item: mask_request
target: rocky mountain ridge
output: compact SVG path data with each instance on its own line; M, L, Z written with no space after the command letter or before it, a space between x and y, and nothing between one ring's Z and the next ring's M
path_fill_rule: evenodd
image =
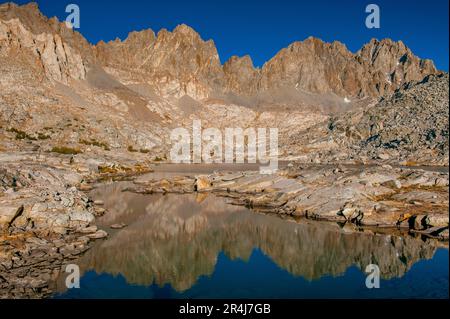
M412 80L419 80L429 74L435 74L437 70L431 61L418 58L401 41L397 42L387 39L379 41L374 39L355 54L351 52L341 42L326 43L319 39L311 37L302 42L295 42L277 54L260 69L254 67L250 57L233 57L222 66L213 40L204 41L196 31L185 25L180 25L171 32L164 29L156 34L151 30L130 33L127 39L90 45L82 35L68 28L56 18L45 18L35 3L19 6L12 3L0 5L0 41L3 54L14 52L14 48L27 48L41 61L47 78L67 83L67 78L84 79L87 68L97 65L103 67L123 84L136 83L148 83L159 95L180 97L187 95L198 100L229 94L246 96L287 87L297 90L320 94L331 93L341 97L356 98L370 97L375 98L394 91L403 84Z
M127 61L129 70L141 70L153 84L164 84L179 96L186 94L194 98L201 99L222 93L231 93L237 95L251 96L258 93L286 87L317 94L332 93L342 97L354 98L377 97L393 92L403 84L412 80L418 80L429 74L438 73L431 60L423 60L415 56L401 41L396 42L389 39L379 40L373 39L354 55L341 42L326 43L319 39L311 37L302 42L296 42L283 49L261 68L256 68L249 56L240 57L234 56L221 66L217 50L211 40L203 41L195 31L186 25L180 25L172 33L164 29L156 35L150 30L131 33L125 41L118 40L107 43L101 42L95 47L98 56L104 67L122 71L127 68L122 65L122 61Z
M127 39L92 45L80 34L56 19L45 17L34 3L21 6L12 3L0 4L0 88L0 128L4 131L0 138L6 143L4 148L22 150L26 147L48 151L63 146L82 152L101 154L121 150L128 156L137 156L136 151L162 158L167 157L170 146L170 130L175 127L192 127L192 119L201 119L206 127L278 127L280 134L280 153L283 158L305 159L306 161L354 159L352 148L359 149L360 142L345 135L328 133L328 120L337 113L338 119L352 118L353 124L357 119L342 112L362 112L382 98L386 100L399 89L427 76L439 74L431 61L419 59L401 41L373 40L354 54L340 42L326 43L319 39L311 37L302 42L296 42L281 51L261 68L256 68L249 56L231 58L222 65L213 40L204 41L198 33L186 25L180 25L171 32L164 29L156 33L151 30L130 33ZM382 148L376 146L373 150L360 156L377 159ZM438 109L449 107L439 98L432 101ZM431 147L445 152L445 135L444 140ZM340 145L343 155L335 154ZM413 157L420 155L417 148ZM317 132L315 125L323 128Z

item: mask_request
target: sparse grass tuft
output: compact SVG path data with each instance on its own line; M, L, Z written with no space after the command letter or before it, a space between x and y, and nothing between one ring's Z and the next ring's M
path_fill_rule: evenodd
M37 139L35 137L31 136L25 132L15 128L6 129L8 130L6 131L11 132L16 134L16 137L14 137L18 140L21 140L26 139L36 141Z
M107 151L111 150L110 149L109 146L105 143L104 142L100 142L94 139L91 139L90 141L82 139L78 142L81 144L85 144L84 145L100 147Z
M98 167L99 173L104 174L117 174L125 172L125 173L133 171L132 170L132 168L120 165L115 165L111 166L100 166Z
M114 167L104 166L100 166L98 167L99 173L104 174L114 174L118 173L119 170L118 169Z
M63 146L61 147L53 147L51 151L52 152L62 154L69 154L74 155L82 153L79 149L76 149L68 147Z
M38 135L38 139L41 140L46 140L51 138L50 136L39 132Z
M154 159L155 162L159 162L164 161L164 158L162 158L158 156L157 155Z

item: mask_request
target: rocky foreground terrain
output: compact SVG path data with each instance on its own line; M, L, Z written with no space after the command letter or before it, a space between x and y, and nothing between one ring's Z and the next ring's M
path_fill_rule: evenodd
M130 178L135 184L128 190L140 193L168 192L179 193L204 192L226 197L234 204L247 206L257 211L337 222L357 231L362 227L404 228L408 232L436 240L448 240L448 74L437 70L431 61L418 58L401 42L374 39L353 54L340 42L326 43L314 37L294 43L281 51L261 68L255 68L250 57L233 57L222 66L213 40L205 41L190 27L182 25L172 31L162 30L156 34L151 30L130 33L127 39L93 45L55 18L44 17L35 3L22 6L7 3L0 6L0 298L39 298L51 296L53 283L64 265L84 254L94 240L108 237L108 233L96 227L96 217L108 213L102 204L88 198L92 183L111 178ZM280 158L291 162L289 167L269 176L261 176L253 172L218 172L202 175L187 172L171 178L142 179L135 176L156 169L161 162L169 162L170 132L175 127L191 127L193 119L200 119L205 127L277 127L279 131Z
M152 180L135 180L136 186L127 190L145 194L160 193L190 193L194 192L211 193L231 199L231 203L248 207L256 211L303 217L308 219L332 221L357 226L405 228L430 237L448 239L448 171L432 171L393 167L389 165L367 167L358 165L306 165L298 164L271 175L265 176L255 172L247 172L229 173L223 172L200 176L193 178L178 176L172 179Z

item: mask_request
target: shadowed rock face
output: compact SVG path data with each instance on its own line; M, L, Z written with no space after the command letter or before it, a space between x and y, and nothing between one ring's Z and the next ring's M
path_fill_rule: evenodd
M144 196L121 192L117 185L96 193L94 197L103 199L110 212L100 222L108 226L122 221L130 226L112 234L110 239L96 247L80 260L82 270L94 270L99 273L122 274L130 284L149 285L155 282L160 285L169 283L178 291L185 291L194 285L200 276L213 274L218 254L223 252L232 259L240 258L247 261L254 248L259 248L278 265L292 274L311 280L327 275L336 276L345 272L350 266L355 265L362 269L372 263L378 264L384 278L401 277L420 259L433 257L436 248L432 242L426 242L410 237L403 238L395 235L389 235L365 233L345 233L335 224L312 224L283 219L273 216L252 213L246 209L228 205L221 199L206 195L154 196Z

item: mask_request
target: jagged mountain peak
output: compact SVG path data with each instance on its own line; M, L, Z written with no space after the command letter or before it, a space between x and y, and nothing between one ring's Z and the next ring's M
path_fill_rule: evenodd
M173 33L178 34L182 34L188 36L200 37L200 35L191 27L186 24L183 23L178 25L174 28Z
M224 67L231 64L239 64L244 65L248 67L254 68L253 60L252 60L251 56L247 54L248 55L241 56L241 57L236 55L232 56L225 62Z
M139 43L143 45L148 45L155 41L156 37L155 32L151 29L144 29L139 31L132 31L128 33L127 37L123 40L118 37L113 40L106 42L104 40L100 40L94 47L99 48L97 47L118 46L122 46L138 44Z
M40 12L39 5L35 2L31 2L21 5L17 5L16 3L12 2L5 2L7 3L0 4L0 11L12 11L17 10L26 12L30 14L36 14L41 15L41 10Z
M80 70L81 66L94 65L108 68L116 75L122 74L121 82L145 83L150 84L163 96L172 95L177 97L188 95L196 99L207 98L216 93L231 93L248 95L285 88L293 89L318 94L333 94L343 97L359 98L368 97L374 98L393 92L403 84L437 72L432 61L417 58L403 42L386 39L381 40L373 39L356 53L350 52L343 43L336 41L330 43L312 36L302 41L295 42L281 50L260 69L255 68L249 56L231 58L222 66L216 46L212 40L205 41L193 28L185 24L180 24L171 31L163 29L156 34L150 29L130 33L124 41L118 39L106 43L101 41L96 45L90 45L84 37L77 32L68 28L56 19L49 19L40 13L36 3L19 6L8 2L0 6L0 21L7 21L16 17L25 29L36 35L45 34L56 37L56 43L61 42L60 51L71 51L77 56L76 60L81 62L75 69ZM65 76L56 76L56 79L71 77L69 67ZM64 64L54 70L61 69L68 69ZM12 37L24 37L16 32ZM5 31L11 27L4 24Z
M156 37L155 32L151 29L143 29L145 30L137 31L133 31L129 33L125 41L135 41L139 39L144 39L144 41L147 39L152 39L152 40Z
M18 5L12 2L8 2L0 5L0 20L9 21L7 20L18 19L23 24L26 29L35 34L46 33L60 33L68 30L72 32L74 31L66 27L66 23L61 23L57 17L47 17L41 12L38 3L32 2L22 5Z
M90 44L78 33L69 28L63 23L59 22L57 18L47 18L40 12L36 3L19 6L9 3L0 6L0 55L5 60L10 59L15 60L15 66L24 69L33 70L37 78L68 84L71 79L81 80L85 78L87 65L93 60Z

